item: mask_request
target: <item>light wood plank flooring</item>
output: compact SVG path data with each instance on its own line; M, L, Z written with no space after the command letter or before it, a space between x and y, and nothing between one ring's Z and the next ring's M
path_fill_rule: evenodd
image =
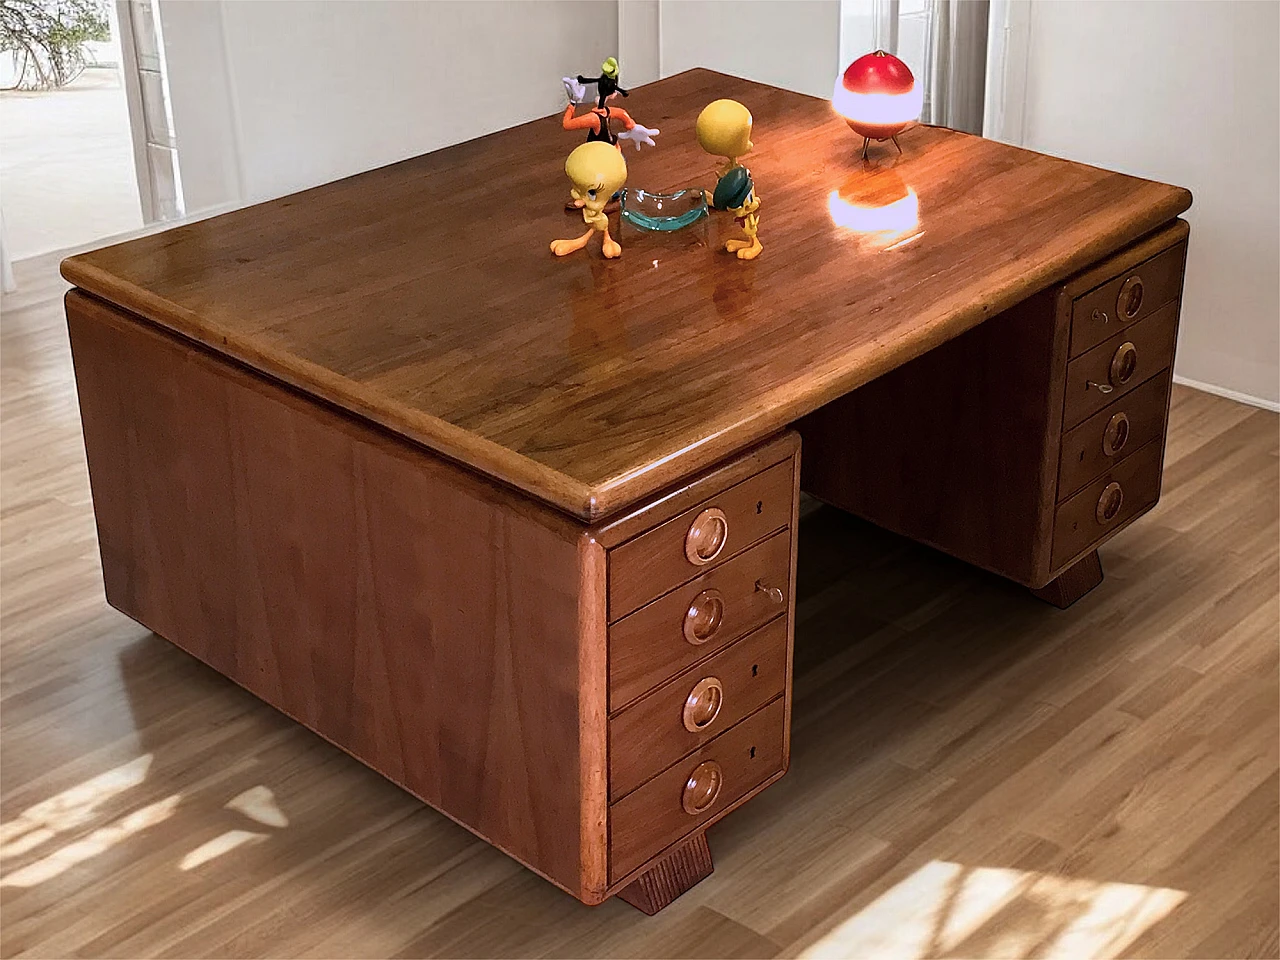
M1067 612L1055 610L1011 585L823 507L802 521L793 763L789 775L709 833L717 872L655 919L616 901L588 909L104 604L55 260L19 263L20 292L6 299L0 326L3 375L2 524L2 689L0 951L5 957L776 956L881 957L990 956L1276 957L1278 950L1278 512L1277 416L1185 389L1176 388L1162 504L1103 549L1106 582Z

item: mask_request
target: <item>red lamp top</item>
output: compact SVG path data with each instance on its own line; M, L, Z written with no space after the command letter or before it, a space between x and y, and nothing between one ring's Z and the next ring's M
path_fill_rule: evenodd
M881 50L860 57L852 62L844 72L841 85L850 92L862 94L887 94L894 95L908 92L914 88L914 75L900 58Z

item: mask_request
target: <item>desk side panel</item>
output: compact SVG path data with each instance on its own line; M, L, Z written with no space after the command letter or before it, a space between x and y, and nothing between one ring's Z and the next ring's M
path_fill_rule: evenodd
M325 408L74 290L66 303L108 602L580 898L598 901L605 887L604 797L589 797L595 726L579 720L604 714L604 674L586 650L592 603L581 587L592 561L579 525L447 462Z

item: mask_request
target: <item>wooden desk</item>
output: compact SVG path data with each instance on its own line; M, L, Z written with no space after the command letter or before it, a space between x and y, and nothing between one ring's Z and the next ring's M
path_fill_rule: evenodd
M785 773L788 758L796 515L804 434L804 484L823 497L1022 582L1063 604L1095 582L1096 544L1155 502L1185 243L1187 191L920 125L902 135L904 154L858 161L859 142L822 101L698 69L637 90L627 104L663 131L656 151L628 155L632 185L657 190L710 181L713 165L691 136L698 109L716 96L739 98L753 110L764 256L747 264L721 252L724 220L669 237L622 229L623 258L551 257L546 244L572 227L561 164L577 141L552 117L272 202L66 260L67 308L108 600L589 904L616 893L652 912L712 871L704 829ZM1121 447L1104 456L1094 447L1118 440L1114 401L1133 397Z

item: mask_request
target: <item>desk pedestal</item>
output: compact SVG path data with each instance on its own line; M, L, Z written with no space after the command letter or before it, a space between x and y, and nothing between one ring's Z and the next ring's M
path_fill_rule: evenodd
M657 910L712 872L704 830L783 775L788 762L799 443L787 432L605 523L588 525L254 373L76 290L66 305L108 602L588 904L618 893L645 911Z
M1037 295L813 413L796 425L806 444L801 487L818 498L1031 588L1041 598L1065 607L1102 581L1097 547L1155 505L1158 499L1188 227L1180 220L1061 284Z

